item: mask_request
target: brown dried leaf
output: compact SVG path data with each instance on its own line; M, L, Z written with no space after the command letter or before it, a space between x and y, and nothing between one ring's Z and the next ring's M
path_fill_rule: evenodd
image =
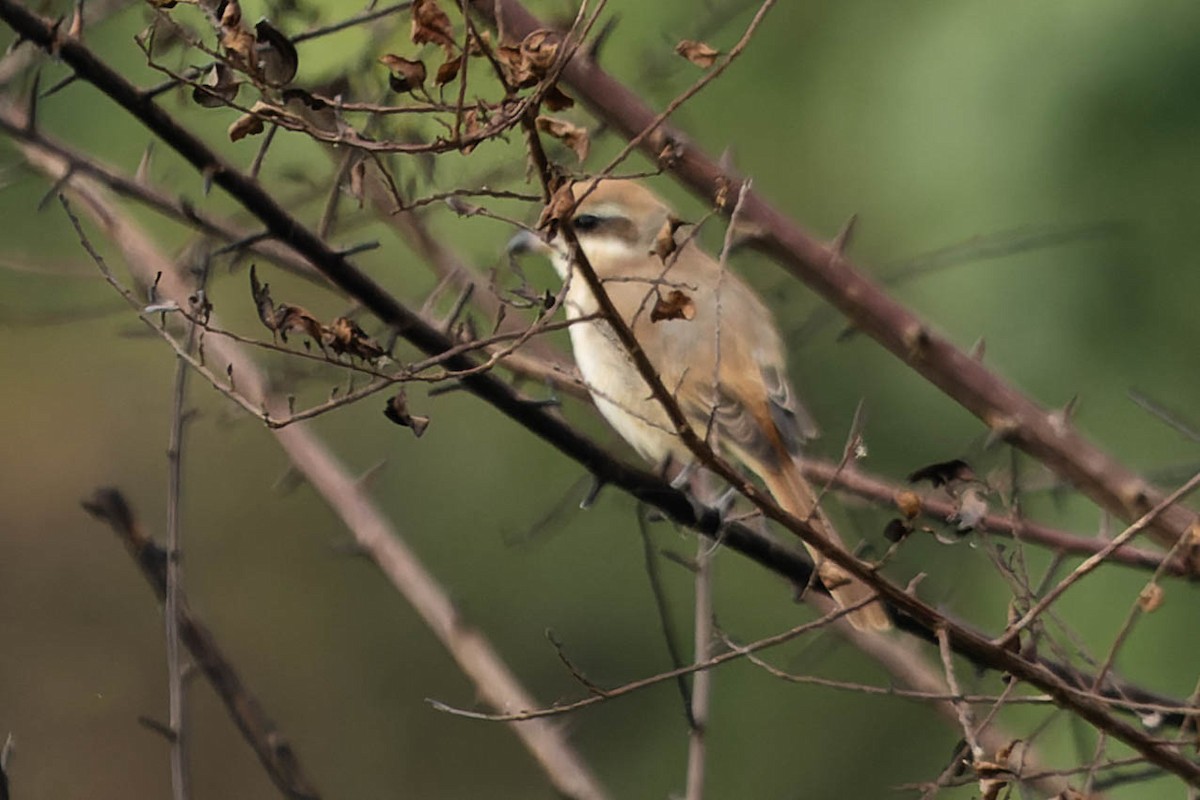
M287 333L292 332L300 332L308 335L310 339L319 343L323 343L323 326L313 315L301 306L285 304L279 304L276 308L276 327L283 341L287 342Z
M518 89L531 87L537 83L538 77L533 72L525 55L519 47L501 46L495 50L496 59L503 69L507 82L513 87Z
M556 231L561 220L569 217L574 209L575 201L570 182L564 181L554 192L540 215L536 228L549 230L551 236Z
M520 43L519 48L533 74L539 78L544 77L552 67L557 56L562 35L547 29L538 29L528 34Z
M895 543L902 541L912 533L912 528L908 523L897 518L892 518L884 528L883 535L887 540Z
M224 28L233 28L240 25L242 18L242 14L240 4L235 0L227 0L220 9L220 18L219 23Z
M675 46L675 52L697 66L707 69L713 66L720 52L704 42L684 39Z
M398 393L389 400L384 410L385 416L394 423L411 429L416 437L420 437L425 432L431 420L426 416L412 415L408 407L406 394L402 388Z
M425 64L421 61L410 60L394 54L386 54L378 59L380 63L386 66L390 70L389 83L394 92L410 92L423 85L427 75Z
M561 141L575 153L580 162L585 161L590 149L590 140L587 130L561 119L544 116L539 116L536 121L537 129Z
M260 321L270 330L274 333L278 328L275 306L270 295L269 284L259 282L256 272L256 265L252 264L250 268L250 275L252 295Z
M955 512L951 517L949 521L957 521L959 531L971 530L977 527L988 512L987 489L983 484L970 483L958 494Z
M547 89L543 96L543 103L548 110L556 112L568 109L574 106L575 101L561 90L557 84L555 84Z
M490 32L485 30L478 35L473 31L468 33L467 42L467 52L468 56L475 57L483 56L485 47L491 49L491 39Z
M1164 591L1160 584L1154 583L1149 583L1139 593L1137 601L1139 606L1144 613L1151 613L1158 609L1162 604L1164 600Z
M256 46L257 42L255 36L242 25L242 13L237 0L229 0L221 11L219 40L233 64L244 71L255 72L257 67Z
M359 159L353 163L349 171L349 192L358 202L359 208L362 209L365 194L364 193L367 163L365 159Z
M458 75L462 66L463 61L462 57L456 56L452 56L440 65L436 71L434 81L437 86L442 86L454 80Z
M680 320L691 321L695 316L696 311L695 305L690 296L678 289L674 289L664 298L660 296L650 313L650 319L652 323L664 320Z
M241 116L229 127L228 132L231 141L236 142L247 136L259 134L264 131L264 121L256 114L249 113Z
M477 109L474 108L464 111L460 136L465 137L473 137L479 134L483 127L479 119L480 115ZM472 143L461 145L459 149L465 155L469 155L477 145L476 141Z
M911 491L900 491L895 494L894 500L898 508L907 519L913 519L921 513L923 505L920 496Z
M656 255L665 263L667 257L673 253L679 248L673 236L677 229L685 223L674 216L668 216L655 238L654 245L650 253Z
M414 0L412 7L412 41L416 44L432 43L442 47L449 56L455 48L452 25L448 16L437 4L434 0Z
M937 463L923 467L911 473L907 479L911 484L927 479L935 488L959 481L974 480L975 474L966 460L955 459L949 461Z
M222 107L230 103L236 98L241 84L236 78L236 72L224 62L215 62L203 80L193 88L192 98L194 102L203 107L210 108Z
M367 335L363 329L352 319L345 317L339 317L324 329L322 343L339 355L346 354L368 361L380 358L385 355L385 351L379 343Z
M285 86L293 80L298 70L298 53L292 41L264 19L255 26L257 43L264 46L255 49L258 55L257 65L259 73L265 82L272 86L279 87Z

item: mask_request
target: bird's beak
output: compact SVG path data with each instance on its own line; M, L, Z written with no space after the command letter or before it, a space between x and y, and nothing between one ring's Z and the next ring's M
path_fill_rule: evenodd
M529 230L522 230L510 239L506 247L506 252L510 257L528 253L536 253L548 256L554 254L554 249L535 233Z

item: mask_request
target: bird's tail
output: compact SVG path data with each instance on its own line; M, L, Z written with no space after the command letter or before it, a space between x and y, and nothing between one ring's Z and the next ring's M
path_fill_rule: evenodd
M779 470L764 470L761 476L777 502L792 515L807 521L815 528L844 549L844 544L825 516L817 506L817 499L812 487L800 472L799 467L790 460L784 462ZM845 608L857 605L876 594L868 585L857 579L810 547L809 551L817 565L818 575L837 603ZM884 631L893 627L883 604L876 600L849 613L846 618L857 630Z

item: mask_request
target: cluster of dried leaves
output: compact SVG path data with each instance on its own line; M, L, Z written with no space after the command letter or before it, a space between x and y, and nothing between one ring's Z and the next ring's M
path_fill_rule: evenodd
M282 303L276 304L271 296L269 284L260 283L257 276L256 267L252 265L250 271L252 297L256 306L259 318L265 327L285 342L289 333L300 333L305 335L323 351L330 350L336 355L347 355L367 361L374 361L388 356L386 350L366 333L354 320L344 316L338 317L326 326L302 306Z

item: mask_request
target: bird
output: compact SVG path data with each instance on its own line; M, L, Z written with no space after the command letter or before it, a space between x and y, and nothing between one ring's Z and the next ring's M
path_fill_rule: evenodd
M670 207L643 182L633 179L578 180L570 188L570 223L582 251L611 300L694 431L711 437L719 451L729 453L761 479L779 505L846 549L800 468L803 445L818 433L816 425L794 393L787 377L785 348L768 308L747 283L708 254L689 236L675 253L673 234L680 222ZM543 237L524 229L509 242L509 256L531 251L547 256L567 286L564 301L574 356L581 375L600 414L637 453L652 464L694 469L695 460L609 322L595 316L601 308L562 235ZM809 547L822 582L842 608L858 605L876 594L870 587ZM887 612L877 599L846 614L850 623L859 630L882 631L892 627Z

